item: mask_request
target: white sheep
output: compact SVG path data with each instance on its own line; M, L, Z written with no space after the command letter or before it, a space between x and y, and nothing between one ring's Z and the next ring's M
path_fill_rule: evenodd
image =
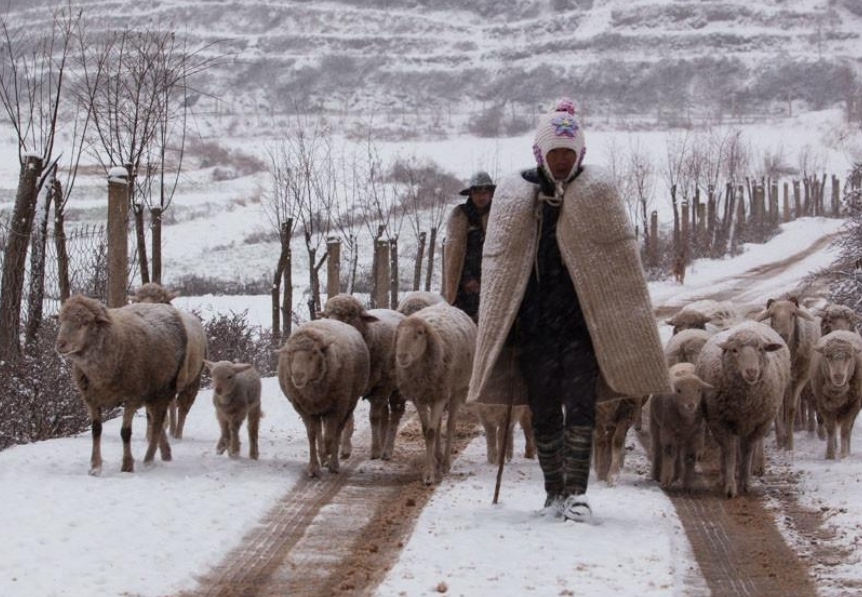
M321 460L333 474L339 470L338 445L345 426L368 382L369 376L369 351L360 333L350 325L335 320L319 319L302 324L296 328L279 351L277 371L280 387L304 422L308 436L310 455L307 470L310 477L319 477L321 470ZM318 446L322 447L321 459L318 456Z
M762 447L762 441L776 417L791 379L789 350L783 339L767 325L747 320L711 337L703 347L695 368L696 376L716 389L707 393L703 402L704 412L708 427L721 450L723 492L728 497L734 497L740 492L747 493L754 452Z
M327 299L321 316L340 321L350 325L360 332L368 348L370 356L370 371L368 387L362 394L370 404L369 415L371 430L371 459L390 460L394 451L394 446L400 420L405 410L405 401L397 391L395 385L394 342L396 328L405 317L402 313L389 309L378 309L366 310L355 296L340 294ZM351 450L351 437L353 430L352 414L341 439L341 454L343 458L349 457Z
M683 362L669 366L669 374L674 392L670 394L655 394L650 397L651 470L653 479L666 489L670 487L674 481L681 480L683 489L687 491L692 490L695 472L695 465L703 449L706 429L702 406L703 398L706 391L714 389L711 385L700 379L695 372L695 363Z
M407 317L399 324L396 334L396 381L398 389L405 398L413 402L420 418L426 447L426 456L422 482L429 485L438 481L440 476L449 470L451 462L451 448L454 435L458 408L466 399L475 349L477 327L472 319L461 310L446 303L440 303L421 310ZM445 449L440 436L443 411L448 410Z
M755 317L755 321L770 320L770 325L782 338L790 351L791 363L791 381L786 391L779 415L776 419L776 435L778 446L792 451L794 445L794 429L796 421L796 415L802 391L809 378L814 346L820 336L820 329L813 315L799 305L796 298L778 300L770 299L765 310Z
M536 451L535 438L532 427L532 417L527 401L527 389L525 381L514 361L514 353L512 348L504 347L482 394L475 403L476 413L484 430L486 442L486 456L488 464L498 464L500 456L504 456L508 462L514 456L514 424L519 423L524 433L525 445L525 457L529 459L535 458ZM507 416L509 420L508 428L506 424ZM509 414L509 407L511 402L512 408ZM505 455L503 448L505 443Z
M819 314L821 322L821 336L824 336L834 331L839 330L856 331L859 324L862 323L862 318L852 309L844 305L834 304L827 304L820 309Z
M92 426L92 448L90 474L99 475L102 469L101 446L102 410L124 406L121 433L123 445L122 472L133 472L134 462L130 447L133 417L138 408L145 406L153 428L161 432L151 433L144 463L151 463L158 445L163 460L171 461L171 452L164 426L168 405L175 395L178 377L186 357L187 334L180 315L170 304L137 304L116 308L108 308L98 300L77 295L66 300L58 315L59 329L55 345L55 352L72 363L73 379L88 409Z
M700 352L705 344L712 334L704 329L684 329L671 336L666 343L664 350L667 361L669 367L679 363L696 363Z
M178 309L187 333L187 351L183 366L177 380L177 396L171 401L168 412L170 434L177 439L182 439L185 421L200 388L204 362L208 355L208 342L205 330L199 318L193 314ZM135 303L156 303L169 304L180 294L168 290L156 283L147 283L138 288L135 294L128 297L129 301Z
M407 316L412 314L419 310L431 305L440 303L445 301L444 297L438 293L427 291L411 291L406 294L397 305L397 311Z
M705 330L707 324L710 320L709 316L699 310L692 308L683 308L664 322L672 327L672 334L676 334L685 329L698 329Z
M239 458L240 447L239 431L243 421L247 419L247 430L249 441L249 458L255 460L259 457L258 437L260 420L262 416L261 405L261 381L259 373L253 365L244 363L233 363L229 361L213 362L206 360L204 362L212 377L213 391L213 402L221 433L216 448L217 454L223 454L226 449L230 458Z
M851 450L851 433L862 404L862 338L855 332L844 330L836 330L821 338L815 346L812 366L811 387L814 399L814 405L823 421L827 438L826 459L836 459L837 433L840 428L840 458L848 456Z

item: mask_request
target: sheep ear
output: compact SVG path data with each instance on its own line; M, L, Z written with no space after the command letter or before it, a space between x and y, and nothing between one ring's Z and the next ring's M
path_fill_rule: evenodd
M767 300L766 308L769 309L769 308L775 301L776 300L771 298Z
M360 319L364 322L369 323L371 323L379 321L379 318L371 314L365 313L364 313L360 315Z
M770 318L771 316L770 312L767 306L767 309L762 311L755 316L753 320L757 322L760 322Z
M316 311L315 313L315 317L319 319L326 318L326 316L325 311Z
M798 307L799 306L799 302L797 297L793 296L788 298L788 300Z
M815 318L806 310L797 306L795 310L795 314L802 319L809 321L815 321Z
M215 363L211 361L204 359L204 364L207 368L211 370L213 367Z
M127 302L130 303L137 303L138 301L137 297L133 295L128 295L127 298Z
M252 364L244 363L234 363L232 366L234 373L241 373L248 370L254 366Z
M732 346L728 341L724 341L722 342L718 342L717 344L718 348L724 351L728 350L732 348Z
M172 292L168 292L168 300L171 301L176 298L180 297L180 293L175 291L170 291Z
M777 351L786 346L782 343L770 342L765 345L764 350L767 352L772 352Z
M699 377L695 379L697 379L699 389L706 391L713 390L716 388L714 386L702 380Z

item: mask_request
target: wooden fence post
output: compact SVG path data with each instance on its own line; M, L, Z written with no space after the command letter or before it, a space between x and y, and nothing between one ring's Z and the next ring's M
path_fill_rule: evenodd
M110 169L108 176L108 227L107 231L108 249L108 287L107 306L112 308L121 307L127 304L128 290L128 228L129 188L128 173L125 167L117 166Z

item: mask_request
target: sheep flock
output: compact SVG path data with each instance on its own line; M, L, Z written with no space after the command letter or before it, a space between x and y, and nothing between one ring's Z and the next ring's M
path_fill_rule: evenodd
M613 485L622 470L632 427L644 442L651 459L650 479L666 491L711 491L730 499L747 492L768 465L768 450L793 451L795 432L819 433L827 460L850 456L850 437L862 404L862 337L857 330L862 318L846 306L780 296L754 303L702 300L683 306L671 317L656 322L669 327L665 353L673 394L645 396L602 396L597 406L593 464L597 481ZM370 309L356 296L341 294L328 298L316 319L296 326L277 352L277 378L286 403L305 424L308 438L307 474L313 478L340 472L341 460L356 457L386 461L400 458L395 442L405 424L413 419L422 428L418 480L427 485L438 484L451 468L455 425L466 408L478 417L477 433L484 432L489 466L513 460L514 428L519 423L524 432L525 458L535 458L526 388L513 360L502 357L485 394L473 404L465 404L476 341L476 323L434 292L408 293L396 309ZM71 379L89 412L92 428L91 475L102 471L101 433L104 414L122 407L123 472L133 472L132 423L136 410L145 409L148 417L146 464L151 465L158 450L163 461L171 461L170 440L183 440L183 424L207 372L212 383L213 422L221 433L215 451L240 459L241 425L247 425L248 460L260 459L261 381L259 372L248 363L208 360L207 338L201 320L170 305L176 294L154 283L139 288L124 307L110 308L95 299L75 295L61 305L55 351L67 361ZM353 450L352 435L357 426L369 429L370 444ZM353 421L359 400L368 400L369 421ZM711 452L718 472L713 484L705 460ZM647 416L648 427L641 427L641 416Z

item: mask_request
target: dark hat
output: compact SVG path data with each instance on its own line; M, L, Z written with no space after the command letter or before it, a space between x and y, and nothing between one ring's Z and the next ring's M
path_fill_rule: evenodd
M478 171L471 176L469 184L465 189L461 190L459 194L465 196L469 196L471 190L477 187L490 187L492 191L497 187L488 173L484 171Z

